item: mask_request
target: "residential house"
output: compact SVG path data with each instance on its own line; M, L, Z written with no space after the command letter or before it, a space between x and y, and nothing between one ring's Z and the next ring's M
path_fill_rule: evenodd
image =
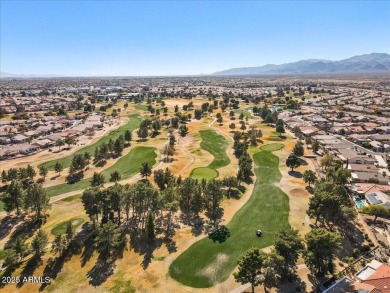
M367 172L353 172L351 173L352 181L355 182L363 182L367 183L374 180L377 181L378 184L385 184L385 185L389 184L390 180L390 179L385 177L382 175L377 173Z
M367 164L351 164L351 162L348 166L348 169L352 171L350 172L363 172L378 173L378 169L379 170L375 165Z
M366 194L365 197L369 204L374 205L382 205L386 207L386 208L390 210L390 196L385 193L381 191L375 191Z
M21 134L18 134L14 136L11 139L11 141L14 143L22 143L28 141L29 137Z
M354 276L358 280L357 282L373 286L380 291L378 292L386 293L390 293L390 266L375 260L373 260Z

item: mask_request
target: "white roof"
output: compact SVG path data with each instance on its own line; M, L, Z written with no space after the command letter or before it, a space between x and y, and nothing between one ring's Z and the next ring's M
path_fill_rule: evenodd
M367 280L371 275L375 273L378 268L382 265L382 263L375 260L373 260L368 264L360 271L355 275L358 279L363 280Z

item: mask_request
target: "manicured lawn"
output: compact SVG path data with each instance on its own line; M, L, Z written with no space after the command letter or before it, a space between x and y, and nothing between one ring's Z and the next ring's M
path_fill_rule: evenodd
M190 176L196 179L201 179L203 178L208 179L212 179L218 176L219 173L215 170L228 165L231 162L226 153L228 143L224 137L218 134L213 130L203 130L199 132L203 141L199 145L205 150L209 152L214 156L214 160L206 167L202 167L193 169Z
M253 247L263 248L273 244L275 233L281 229L290 227L288 220L289 208L288 196L273 184L281 179L281 175L278 169L278 165L279 161L278 157L267 151L261 151L253 155L255 167L256 182L251 196L247 203L235 214L233 218L227 226L232 236L222 243L214 242L207 237L195 243L188 249L174 260L169 269L170 276L181 283L185 285L197 288L205 288L210 287L227 279L237 265L237 261L241 254ZM256 235L257 228L263 230L263 236L259 238Z
M253 118L253 116L252 112L249 111L244 109L235 109L234 112L236 113L237 117L241 114L241 111L244 115L244 117Z
M74 229L77 229L80 225L84 223L86 221L82 218L73 218L68 221L62 222L54 227L51 231L52 234L55 235L62 234L66 232L67 223L70 221Z
M139 172L142 163L145 162L149 163L152 167L155 164L157 155L156 155L154 147L138 146L133 149L127 154L119 159L116 163L102 172L107 182L108 182L111 173L116 170L120 172L122 179L126 179ZM90 186L90 182L91 178L85 178L78 182L73 184L69 184L65 183L46 188L46 192L50 197L76 190L84 189Z
M137 113L129 116L129 120L127 124L123 125L117 129L112 131L93 144L88 145L72 154L68 156L59 159L46 162L39 165L39 166L45 166L49 170L54 170L54 166L57 161L63 164L64 168L69 167L70 163L72 159L75 154L83 154L87 151L92 157L94 154L95 148L100 145L104 143L108 143L110 139L116 140L120 135L124 135L125 131L128 130L133 131L139 127L141 121L141 117Z
M267 144L260 147L261 150L268 151L270 152L279 150L283 148L285 146L282 144L277 143L273 143L271 144Z
M196 179L200 180L204 178L208 180L210 180L217 177L219 175L218 171L215 170L207 167L199 167L201 168L197 168L193 169L190 176L194 179Z

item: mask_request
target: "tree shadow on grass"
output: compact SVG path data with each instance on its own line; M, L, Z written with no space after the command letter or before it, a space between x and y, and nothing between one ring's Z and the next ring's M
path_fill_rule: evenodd
M59 256L55 258L50 258L47 263L43 273L43 277L48 277L52 280L56 279L58 275L61 271L65 263L71 259L75 255L81 254L82 248L82 242L85 237L85 231L81 230L76 236L70 243L66 250ZM43 291L50 283L42 283L41 288L40 286L39 291Z
M5 268L0 276L2 278L7 277L11 277L12 273L24 263L22 262L17 265L13 267L8 266ZM6 287L5 286L9 283L5 282L0 282L0 288Z
M14 217L14 216L7 215L7 216L0 221L0 240L3 239L9 234L13 227L15 227L18 223L24 219L24 215Z
M306 283L297 275L295 274L288 277L283 278L280 283L279 287L276 292L281 292L279 293L288 292L307 292L307 287Z
M175 252L177 251L177 247L176 242L171 238L173 237L165 237L163 240L164 243L167 249L170 254Z
M236 189L231 189L231 190L226 192L226 195L225 195L227 199L239 199L241 198L241 194L240 190Z
M10 236L8 240L4 246L6 248L10 247L15 240L20 237L25 238L30 238L39 228L42 224L42 220L33 219L24 222L18 226Z
M205 230L205 227L203 219L197 215L193 216L192 216L187 220L186 224L190 226L192 235L197 236L201 235Z
M88 237L84 242L84 249L81 256L81 267L84 267L89 260L90 260L93 255L94 251L95 253L95 248L94 241L92 237Z
M242 185L240 185L236 188L242 193L245 193L246 191L246 187Z
M115 265L115 261L119 258L123 258L123 253L126 248L126 239L125 234L123 231L121 237L122 240L115 248L113 251L101 251L95 264L92 268L87 274L89 278L89 284L95 287L100 285L106 281L114 272ZM88 238L91 239L92 237Z
M249 177L245 180L244 181L245 183L249 185L253 183L254 182L252 177ZM253 172L251 172L250 176L254 176Z
M106 165L107 161L105 160L101 160L95 163L96 168L97 167L104 167L102 166Z
M41 256L39 256L33 255L28 261L20 274L20 279L27 278L33 276L36 269L43 264L43 262ZM20 282L17 284L17 288L21 288L23 286L25 282Z
M288 171L288 174L293 177L296 178L302 178L303 174L298 171L290 171L292 170Z
M103 254L100 254L98 259L97 260L97 261L93 267L87 274L87 276L90 280L89 279L89 284L95 287L99 286L107 280L107 278L113 275L115 266L115 259L113 258L108 257Z
M151 262L153 257L153 252L163 244L164 240L163 238L156 238L151 240L144 234L133 232L130 236L130 244L133 250L137 253L144 256L144 258L141 264L145 271Z
M349 257L354 253L354 249L356 249L361 250L363 246L364 242L364 235L353 223L349 222L343 225L342 229L339 229L339 233L340 233L342 237L341 238L342 242L341 243L341 248L336 255L340 259L344 258L345 257Z

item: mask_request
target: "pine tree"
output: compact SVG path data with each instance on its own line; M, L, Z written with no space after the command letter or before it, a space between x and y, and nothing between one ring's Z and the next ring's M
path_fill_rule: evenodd
M12 180L10 184L7 188L7 190L2 199L2 200L4 204L4 210L9 213L16 209L16 213L19 215L21 213L21 209L23 205L25 197L25 192L24 192L22 183L18 180Z
M67 244L71 243L75 235L75 230L70 220L69 222L68 220L65 233L65 240Z
M147 180L147 178L151 175L152 171L152 169L150 165L148 164L150 163L145 162L143 163L142 164L140 170L141 176Z
M154 221L153 217L151 213L149 213L147 222L146 231L148 238L151 240L155 238L155 228Z
M57 234L55 237L54 241L52 243L52 252L53 250L54 254L57 254L61 256L63 252L65 249L66 245L66 241L65 237L61 234Z
M46 233L43 230L39 229L37 233L34 237L31 243L31 246L35 256L39 257L45 253L46 247L48 243L48 237Z
M36 213L36 217L39 219L43 216L44 216L47 210L51 208L51 204L49 202L49 198L46 193L46 192L42 187L42 186L36 183L30 185L27 191L24 203L26 209L30 209L34 211Z

